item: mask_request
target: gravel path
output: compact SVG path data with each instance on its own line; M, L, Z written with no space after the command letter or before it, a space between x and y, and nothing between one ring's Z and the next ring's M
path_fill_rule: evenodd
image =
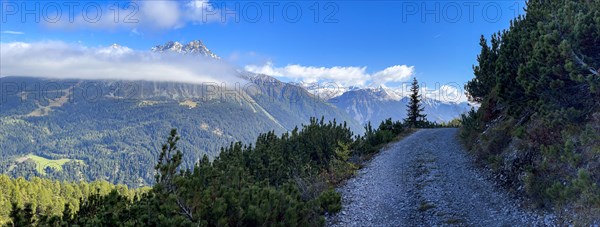
M485 226L535 226L554 225L554 215L541 215L530 212L520 207L519 203L497 187L474 167L463 148L456 139L457 129L423 129L396 143L392 144L375 157L366 167L360 170L357 176L351 179L342 187L338 189L343 195L343 209L334 216L326 217L329 226L427 226L436 225Z

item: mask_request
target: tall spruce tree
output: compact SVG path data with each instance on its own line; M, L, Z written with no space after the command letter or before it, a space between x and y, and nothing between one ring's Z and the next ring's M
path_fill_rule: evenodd
M413 77L413 81L411 87L411 93L409 102L407 106L407 117L404 122L410 127L418 127L422 126L425 121L426 123L426 116L427 115L423 114L424 108L421 103L422 96L419 92L419 87L417 79Z

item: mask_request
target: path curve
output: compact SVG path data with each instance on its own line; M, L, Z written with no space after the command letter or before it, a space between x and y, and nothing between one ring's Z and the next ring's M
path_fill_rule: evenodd
M437 225L484 226L543 226L554 225L554 215L541 215L521 208L518 202L489 180L473 165L466 152L459 143L457 137L457 129L445 128L443 129L423 129L416 132L400 141L390 145L379 154L353 178L338 190L343 194L343 209L335 215L327 217L327 224L331 226L428 226Z

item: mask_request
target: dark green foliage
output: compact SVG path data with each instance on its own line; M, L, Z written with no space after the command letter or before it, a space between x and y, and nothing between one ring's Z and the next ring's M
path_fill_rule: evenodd
M9 217L10 217L11 221L10 223L14 226L31 226L33 221L32 218L31 203L27 203L26 206L28 208L24 209L18 207L16 203L12 203L11 205L11 209Z
M369 147L380 147L405 131L401 122L394 122L390 119L382 123L377 130L370 129L364 136L354 137L352 132L345 123L327 122L322 119L311 118L310 123L278 137L273 131L259 135L254 145L245 145L241 142L233 143L221 149L220 155L211 162L206 155L190 169L182 168L181 157L185 156L178 148L179 136L176 130L172 130L159 155L156 167L156 183L150 191L136 194L134 198L114 189L109 192L99 192L80 198L75 210L71 211L71 205L65 205L63 211L30 216L27 211L15 206L10 217L15 221L31 224L58 226L63 224L82 226L138 226L142 225L155 226L314 226L324 226L323 214L338 212L341 208L341 195L332 189L335 184L352 175L358 163L350 162L350 156L359 156L366 153L362 148Z
M466 88L469 92L469 97L474 101L479 102L483 101L483 97L484 97L494 88L495 84L495 67L494 63L498 57L498 40L496 34L492 38L492 47L489 47L487 42L483 35L482 37L481 35L480 44L482 48L481 52L478 56L479 65L473 67L475 78L467 83Z
M427 120L426 121L426 116L423 112L424 108L421 103L422 97L419 90L419 85L417 80L414 77L411 88L411 93L409 102L407 105L407 116L404 122L410 127L422 127L426 124Z
M341 195L333 190L334 189L329 189L321 194L318 200L319 200L322 209L326 212L331 213L335 213L341 210Z
M421 102L422 100L422 95L420 94L418 81L413 77L413 82L411 88L411 93L410 97L409 102L406 107L407 107L407 116L404 120L404 124L408 127L415 128L427 128L442 127L446 126L439 124L435 122L431 122L426 119L426 114L424 114L424 108Z
M550 1L532 0L527 3L527 16L520 16L511 22L510 28L493 35L490 44L482 37L480 41L482 49L478 57L478 65L473 68L475 76L465 87L471 99L481 103L480 108L463 116L461 136L481 161L492 166L504 184L513 190L523 192L539 206L550 207L576 207L596 217L600 216L600 202L598 198L600 180L599 161L597 157L599 130L597 117L600 113L600 93L598 89L600 78L600 6L597 1ZM589 222L582 214L583 223Z
M460 117L456 118L444 123L440 124L440 127L447 127L454 128L458 128L462 126L462 114Z
M158 163L155 167L155 169L157 172L155 176L156 182L155 188L160 188L156 190L166 190L167 193L172 193L175 189L175 182L174 182L177 171L182 162L183 153L179 150L176 145L180 138L177 134L176 129L172 129L166 143L162 147L162 151L159 156Z
M365 126L365 135L357 137L355 145L358 149L355 150L362 152L362 154L372 154L376 152L380 149L380 145L390 142L398 135L406 130L406 126L399 121L393 122L391 118L387 119L381 123L378 129L373 129L370 122Z

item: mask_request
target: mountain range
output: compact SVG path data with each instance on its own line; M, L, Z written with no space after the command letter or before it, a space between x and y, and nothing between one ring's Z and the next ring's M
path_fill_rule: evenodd
M238 70L236 77L250 84L249 89L228 89L213 85L172 82L107 80L53 79L26 77L1 77L0 82L2 89L0 100L0 173L23 177L41 176L64 180L103 180L135 186L150 185L154 180L154 167L163 139L171 128L178 128L182 138L179 147L184 153L184 167L190 167L204 155L215 157L222 146L227 146L236 141L251 143L261 132L274 131L278 134L307 123L311 117L322 117L326 120L345 122L356 133L362 133L366 122L371 121L375 124L386 118L403 119L405 114L406 98L385 89L352 88L324 99L299 85L282 82L270 76ZM170 42L151 48L152 52L199 55L214 59L220 59L197 39L186 44ZM429 119L447 121L459 115L467 107L462 104L453 104L427 99L425 103ZM114 44L113 49L121 51L126 49Z
M370 121L374 123L378 123L388 118L399 119L404 119L407 113L406 109L409 102L409 97L400 95L384 88L365 88L367 89L350 90L337 97L329 99L329 102L344 110L349 114L357 121L364 124ZM447 102L425 97L421 100L424 107L424 112L427 116L428 120L440 123L444 122L448 122L466 112L471 108L467 102L455 103L451 102Z
M201 40L193 40L186 44L184 44L177 42L170 41L164 44L155 46L156 47L151 48L151 51L161 53L166 52L170 52L182 54L186 54L199 55L208 57L219 60L221 58L215 54L206 47Z
M348 113L353 119L363 125L369 122L376 124L388 118L397 119L404 119L407 113L406 109L409 102L408 94L404 94L400 91L388 88L382 86L375 88L341 87L331 87L325 88L312 85L304 85L305 89L314 95L332 104ZM423 97L422 102L428 120L439 123L450 121L473 108L468 102L453 102L438 100L433 98Z

